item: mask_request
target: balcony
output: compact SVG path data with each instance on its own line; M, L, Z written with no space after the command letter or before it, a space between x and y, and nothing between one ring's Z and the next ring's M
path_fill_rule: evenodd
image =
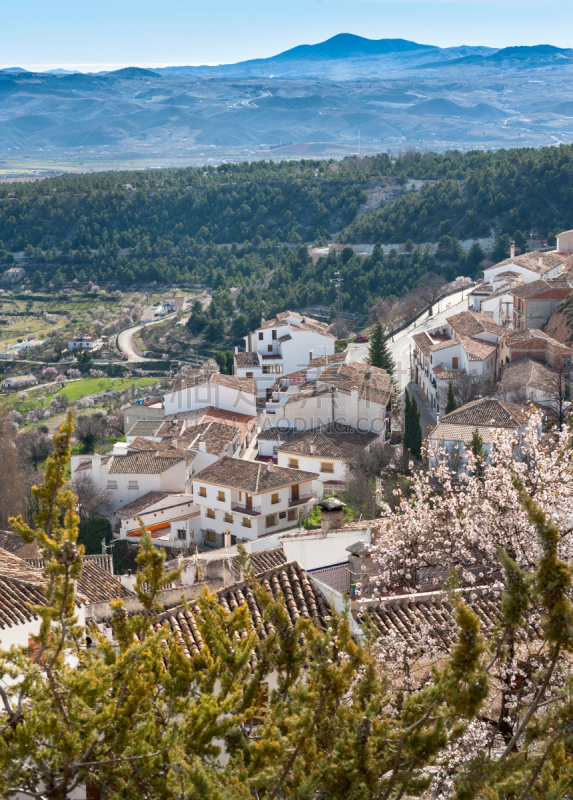
M259 516L261 513L261 506L247 506L243 504L232 503L232 511L237 513L246 514L252 516Z
M293 507L302 505L307 503L316 498L311 494L309 495L299 496L299 499L289 499L289 507Z

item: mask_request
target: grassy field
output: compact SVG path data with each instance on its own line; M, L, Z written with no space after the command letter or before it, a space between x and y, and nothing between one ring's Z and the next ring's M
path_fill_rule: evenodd
M85 378L69 382L64 389L60 389L56 386L40 386L27 390L28 400L22 400L17 393L7 394L0 398L0 402L9 410L15 409L24 413L36 407L47 407L52 399L64 393L71 403L80 398L88 396L94 397L100 393L108 391L119 392L128 390L135 386L142 388L147 386L151 387L157 383L157 377L146 377L125 379L117 378ZM46 394L43 403L34 398L39 397Z

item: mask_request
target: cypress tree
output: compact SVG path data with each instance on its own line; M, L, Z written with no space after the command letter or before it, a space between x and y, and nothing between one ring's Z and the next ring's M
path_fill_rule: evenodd
M445 413L446 415L450 413L455 410L457 406L454 395L452 382L450 381L448 385L447 404L446 403Z
M421 425L420 421L421 413L416 401L412 396L410 406L412 435L411 444L411 453L416 458L420 458L423 440Z
M374 326L374 331L371 337L369 349L369 359L372 366L381 368L387 371L390 376L393 376L395 371L395 363L389 348L387 337L383 327L380 322Z
M403 449L406 454L411 448L411 406L410 397L407 389L405 389L404 396L404 426Z

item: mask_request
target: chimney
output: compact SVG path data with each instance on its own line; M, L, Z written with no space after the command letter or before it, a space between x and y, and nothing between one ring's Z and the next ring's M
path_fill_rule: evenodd
M235 355L237 355L239 351L238 346L235 346Z
M309 448L311 456L312 455L314 455L316 450L316 448L314 442L311 442Z
M204 440L202 438L199 442L198 448L199 452L206 453L206 445Z
M365 374L365 378L370 379L372 376L372 366L373 365L369 364L367 370Z
M332 529L340 528L344 523L344 509L346 506L343 502L336 498L330 497L322 501L318 506L321 510L321 531L326 532Z
M274 470L274 464L272 460L271 459L268 463L267 461L267 468L269 473L272 473Z
M231 530L227 528L224 532L224 547L227 549L231 547Z
M309 365L312 360L313 358L313 350L310 350L309 353Z
M543 267L543 257L541 256L539 256L538 263L538 267L541 268Z
M512 260L515 256L515 245L514 241L511 242L510 251L510 257Z
M171 446L176 449L178 448L179 441L178 437L173 437L171 441Z

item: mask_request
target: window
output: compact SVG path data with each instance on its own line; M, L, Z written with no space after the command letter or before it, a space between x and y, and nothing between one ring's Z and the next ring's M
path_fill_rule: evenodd
M212 509L207 509L206 514L207 517L213 519L215 519L215 511Z
M274 514L266 517L266 528L271 527L275 525L276 523L276 517Z
M334 473L334 464L331 462L320 462L320 472L326 473L330 473L330 474Z
M225 492L223 491L218 491L218 495L217 497L218 501L220 501L224 502L225 500Z
M177 539L180 540L186 540L187 537L185 529L178 529L177 532Z
M138 490L138 481L129 481L128 484L128 489L131 490Z
M274 345L270 344L266 347L268 348L268 352L271 353L273 352L273 346Z
M288 511L288 520L291 521L296 519L296 509L292 509Z
M233 523L233 515L227 512L226 512L224 516L224 518L225 522L232 523Z
M215 542L216 540L216 535L215 531L209 530L206 532L207 536L207 540L211 542Z
M247 372L246 375L247 378L253 378L253 372Z
M247 528L251 528L251 519L248 517L242 519L242 526Z
M291 468L298 469L299 467L299 460L294 458L289 458L288 461L288 467Z
M264 334L263 332L259 332L258 334L258 338L259 340L263 340L264 338Z
M242 501L242 493L240 490L238 494L239 501Z
M280 512L279 515L279 519L286 519L286 512Z
M263 365L262 370L262 374L275 374L283 372L283 364L276 364L274 365Z
M271 497L271 504L277 504L280 502L279 495L278 493L274 493Z
M207 492L206 487L202 486L200 487L199 488L199 496L201 497L205 497L207 496Z
M107 487L109 489L117 489L117 481L113 480L108 480Z
M272 330L272 339L275 340L277 339L277 332L276 330Z

